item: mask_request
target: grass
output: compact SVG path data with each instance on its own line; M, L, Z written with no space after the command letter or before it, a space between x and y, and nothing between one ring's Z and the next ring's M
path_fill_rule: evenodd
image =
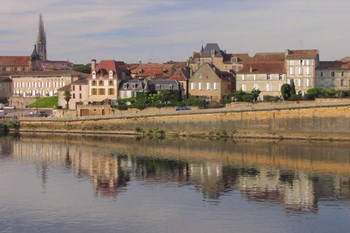
M58 97L56 96L52 97L43 97L37 98L37 100L33 103L28 106L31 108L53 108L58 106Z

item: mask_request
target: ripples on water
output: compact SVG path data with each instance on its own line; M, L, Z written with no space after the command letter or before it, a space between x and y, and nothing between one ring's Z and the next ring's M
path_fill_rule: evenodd
M145 140L138 141L131 138L111 138L89 137L82 138L48 137L28 137L22 136L21 139L1 138L0 165L0 232L218 232L347 232L350 227L350 175L350 145L343 143L330 143L249 141L235 142L192 140Z

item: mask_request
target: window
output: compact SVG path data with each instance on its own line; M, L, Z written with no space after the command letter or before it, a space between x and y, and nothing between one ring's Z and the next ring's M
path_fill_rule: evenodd
M202 90L202 83L199 82L198 85L198 89L201 90Z
M242 81L245 81L245 76L246 75L242 74Z
M344 76L344 72L342 70L341 74L342 78Z
M82 94L79 94L79 99L82 99Z
M173 90L174 89L174 85L172 84L169 85L169 90Z
M211 88L211 86L209 82L207 84L207 90L210 90Z
M218 83L214 82L214 88L213 86L214 90L218 90Z
M191 89L192 90L194 90L194 83L190 83Z
M301 87L302 85L302 80L300 79L298 79L298 86Z
M309 87L310 87L310 79L306 79L306 86Z
M298 67L298 74L301 75L303 74L303 68L302 67Z
M341 78L340 82L340 86L344 86L345 84L343 83L345 83L343 78L342 80Z
M105 95L105 89L104 88L100 88L99 90L98 88L98 94L101 95Z
M246 84L242 84L242 91L246 91L247 89Z
M72 85L72 90L75 91L75 85Z
M108 95L114 95L114 88L109 88L108 91Z
M272 91L272 84L266 84L266 91Z
M100 80L99 82L99 86L103 86L103 80Z
M331 73L332 78L333 77L335 76L335 72L333 70Z
M113 86L113 81L111 79L109 82L109 86Z
M258 84L253 84L253 89L258 90L256 89L260 89L259 88Z
M290 67L289 70L290 75L294 75L294 68L292 67Z
M97 89L96 88L92 88L91 91L91 95L97 95Z
M92 81L92 86L96 86L97 85L95 80Z
M279 80L283 80L283 74L279 74Z
M75 93L73 93L72 98L75 99Z
M257 77L255 73L253 76L253 80L256 81Z
M270 80L271 79L271 75L269 74L266 75L266 80Z
M79 86L79 91L83 90L82 89L82 86L80 84Z
M320 76L323 77L323 72L322 73L321 71Z
M310 67L306 67L306 74L309 75L310 75Z

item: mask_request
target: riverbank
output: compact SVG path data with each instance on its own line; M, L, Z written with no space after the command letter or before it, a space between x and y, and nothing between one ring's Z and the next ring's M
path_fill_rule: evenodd
M350 104L346 102L334 103L307 103L295 103L287 105L260 104L255 104L251 105L245 104L245 109L234 106L218 109L211 109L187 111L165 111L163 112L158 109L156 113L148 112L142 112L135 114L128 114L124 112L123 115L101 116L78 118L20 118L20 132L25 132L36 133L41 132L62 133L86 135L90 134L103 135L129 135L159 137L205 137L217 139L220 138L256 138L279 139L324 140L350 141Z

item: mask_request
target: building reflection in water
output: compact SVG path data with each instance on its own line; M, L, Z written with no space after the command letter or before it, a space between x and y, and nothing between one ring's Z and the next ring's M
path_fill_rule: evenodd
M167 183L178 186L191 186L203 195L205 200L220 200L221 196L229 195L233 192L239 192L250 201L274 203L285 207L286 211L306 212L311 213L317 211L317 203L321 200L333 199L350 200L350 145L327 144L323 143L320 151L320 144L310 144L302 142L225 142L219 141L211 142L207 141L185 140L162 141L145 139L140 141L130 138L71 137L52 140L48 137L30 137L22 136L20 140L14 140L10 143L2 143L2 150L13 151L14 159L35 161L41 165L43 187L47 181L46 174L49 168L48 164L62 164L64 168L72 170L77 177L91 177L95 194L104 197L116 197L120 191L126 191L128 184L131 180L153 184Z

